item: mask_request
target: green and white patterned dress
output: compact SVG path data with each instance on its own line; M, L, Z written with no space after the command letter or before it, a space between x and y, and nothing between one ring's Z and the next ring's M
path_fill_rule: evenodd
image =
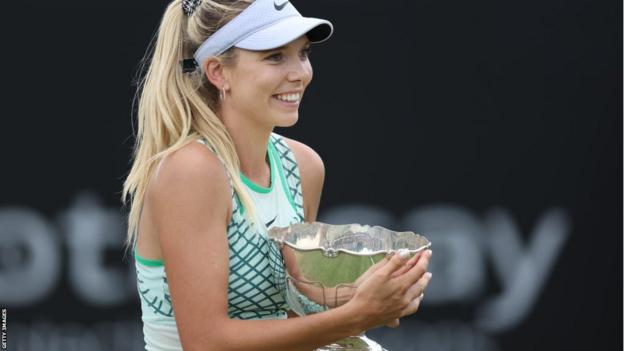
M266 229L275 226L280 227L303 221L303 213L301 184L298 168L293 154L282 137L273 133L269 140L267 151L271 169L271 185L266 188L253 183L241 173L241 179L247 186L259 216L257 230L251 229L238 196L232 192L232 217L227 229L229 248L228 317L235 319L285 319L288 307L284 295L284 268L282 254L269 240L266 235ZM175 321L175 317L163 262L159 260L146 260L134 251L137 279L137 286L141 301L143 328L146 350L172 351L182 349Z

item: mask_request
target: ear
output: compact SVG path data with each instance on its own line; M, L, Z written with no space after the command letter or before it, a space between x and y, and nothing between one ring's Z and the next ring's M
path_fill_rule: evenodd
M227 84L225 69L225 67L216 57L212 57L207 59L204 63L204 71L208 80L215 86L220 90Z

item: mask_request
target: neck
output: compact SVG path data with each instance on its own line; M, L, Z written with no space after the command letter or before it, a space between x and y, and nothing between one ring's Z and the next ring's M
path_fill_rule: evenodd
M249 179L255 183L264 186L268 186L270 182L270 167L267 160L267 144L273 128L265 125L259 125L252 120L241 115L241 113L232 109L226 105L221 107L220 112L220 116L228 131L234 143L235 148L241 164L241 172Z

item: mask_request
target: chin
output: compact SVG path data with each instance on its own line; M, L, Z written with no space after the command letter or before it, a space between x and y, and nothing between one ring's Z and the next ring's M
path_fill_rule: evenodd
M283 116L283 118L280 118L276 123L276 127L290 127L296 124L298 120L298 113L297 113L290 116Z

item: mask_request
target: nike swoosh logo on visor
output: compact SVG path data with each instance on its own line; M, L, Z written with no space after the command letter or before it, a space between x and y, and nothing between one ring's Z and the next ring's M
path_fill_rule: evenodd
M278 3L274 1L274 6L277 11L281 11L289 2L290 1L286 1L280 5L276 4Z

